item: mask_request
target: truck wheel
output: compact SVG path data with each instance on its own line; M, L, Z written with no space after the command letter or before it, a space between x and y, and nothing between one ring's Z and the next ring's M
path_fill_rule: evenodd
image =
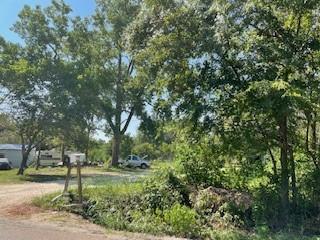
M141 168L144 169L148 168L147 167L147 166L144 162L142 165L141 163Z

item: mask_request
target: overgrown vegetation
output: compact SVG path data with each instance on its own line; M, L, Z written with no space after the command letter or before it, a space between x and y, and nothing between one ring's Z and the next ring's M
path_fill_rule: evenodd
M87 204L80 214L110 228L198 238L290 238L292 233L298 236L320 234L320 143L319 139L320 79L320 0L279 0L275 1L257 0L161 0L97 0L96 12L86 19L72 16L70 7L61 0L54 0L48 8L24 7L13 29L24 39L24 45L13 44L0 38L0 84L8 94L12 115L21 136L25 155L54 129L63 146L67 142L86 150L89 157L90 134L96 126L95 120L104 120L106 132L112 135L112 141L93 145L91 155L96 160L101 158L117 166L119 156L124 157L130 153L149 155L150 159L174 160L175 167L158 172L145 182L115 186L111 185L100 188L88 188L85 192ZM134 115L141 120L140 131L134 139L125 134ZM70 201L76 201L76 195L72 193ZM20 174L25 169L22 163Z
M272 197L278 196L273 193L261 192L259 184L247 192L243 191L197 185L184 174L184 169L180 164L176 164L174 168L166 166L159 169L151 176L146 179L135 180L134 182L121 181L110 183L106 182L98 187L88 186L84 191L86 202L83 209L70 207L70 203L77 203L76 191L71 191L71 198L61 199L56 203L51 202L53 195L35 199L34 204L43 207L74 212L110 229L150 233L158 235L165 234L193 238L234 239L317 239L319 225L316 221L311 223L292 221L286 230L278 232L276 207L260 209L267 203L272 203ZM307 235L316 235L308 238ZM278 199L273 200L276 204Z

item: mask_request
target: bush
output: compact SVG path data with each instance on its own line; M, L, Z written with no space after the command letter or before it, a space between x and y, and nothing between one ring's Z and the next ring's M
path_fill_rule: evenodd
M143 196L143 201L145 208L150 209L154 212L157 210L163 210L169 208L176 203L178 203L186 205L190 205L189 196L189 192L185 184L176 176L172 170L161 170L155 174L155 176L147 180L144 187Z
M128 230L130 231L139 232L145 232L154 234L158 234L169 233L168 231L168 227L164 221L161 212L157 211L153 214L147 211L142 211L136 210L131 213L132 219L132 220L128 226Z
M169 161L173 160L174 154L174 145L172 144L165 143L161 143L161 145L159 147L159 154L158 158L162 160L169 160Z
M85 189L84 194L87 203L83 210L83 216L91 219L96 223L98 223L114 229L118 229L118 230L127 228L125 222L130 220L130 211L137 209L141 206L141 183L122 183L114 186L110 185L109 186L92 188Z
M195 237L199 235L199 227L197 223L197 214L194 210L189 208L185 206L183 206L177 203L177 204L173 205L171 208L164 211L164 219L166 223L170 226L172 233L177 234L184 237Z
M87 203L83 210L83 216L91 219L95 222L109 228L117 230L127 230L137 232L146 232L154 234L167 234L191 237L198 236L199 228L197 222L197 215L195 211L181 204L188 202L188 194L185 187L179 178L176 177L172 171L160 171L155 177L148 180L143 185L131 183L129 188L120 183L118 186L111 186L86 189L85 196Z
M185 144L181 144L177 151L176 156L176 160L180 162L181 168L181 172L185 177L188 184L196 186L207 187L212 186L221 187L223 180L223 173L220 171L223 167L223 163L217 156L213 150L215 146L211 146L211 145L204 141L193 145Z
M208 222L215 225L226 226L247 227L252 226L252 218L251 214L252 210L252 197L247 193L233 190L229 190L218 188L210 187L193 194L192 199L194 209Z
M257 190L255 194L255 201L253 210L253 214L255 222L258 225L266 225L275 230L279 228L280 224L279 220L280 218L279 214L281 206L280 205L280 196L277 188L273 186L268 186L270 187L264 187Z

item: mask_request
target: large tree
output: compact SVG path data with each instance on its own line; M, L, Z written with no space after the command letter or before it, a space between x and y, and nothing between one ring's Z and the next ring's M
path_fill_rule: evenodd
M82 19L79 17L71 17L72 9L62 1L53 0L51 5L43 9L38 6L33 9L26 5L19 15L19 19L13 28L20 36L24 41L27 49L34 54L38 54L39 58L42 62L46 62L47 66L45 69L47 78L42 83L45 88L47 96L52 108L54 135L60 138L62 149L62 156L66 145L80 145L75 148L87 151L90 136L94 128L93 121L97 113L96 109L97 89L93 79L90 67L92 55L91 51L94 46L90 48L92 32L88 31L88 19Z
M98 54L95 59L97 67L100 71L99 76L99 83L100 87L99 96L101 108L105 119L107 123L107 132L111 132L113 137L112 158L111 165L117 165L119 157L121 138L126 132L133 116L141 111L143 103L142 98L144 88L137 88L134 83L135 71L135 65L134 60L130 54L126 51L126 40L124 34L127 27L135 18L140 6L140 1L130 0L98 0L96 12L93 18L94 20L95 44Z
M80 148L87 152L90 136L94 128L93 122L98 118L107 120L107 132L111 132L113 137L112 165L117 165L118 161L121 138L125 133L134 115L139 113L143 107L142 98L144 89L135 85L134 77L136 73L133 59L126 50L124 34L126 27L132 22L138 11L140 5L139 1L97 1L97 6L95 14L87 18L71 17L71 8L61 0L54 0L50 6L45 8L25 6L19 15L19 19L13 28L25 42L25 48L30 56L36 56L42 64L47 64L45 70L47 79L42 83L54 110L56 134L61 138L62 146L73 143L80 144ZM79 129L85 129L85 137L79 135Z
M2 86L6 89L7 95L5 103L5 112L10 115L14 122L15 128L22 144L22 161L19 169L18 174L23 174L30 152L44 140L45 136L45 132L48 132L50 128L50 123L52 120L51 107L46 93L47 89L45 83L48 75L46 75L47 61L35 53L32 55L27 47L22 47L18 45L2 42L2 50L0 58L2 63L0 70Z
M202 130L216 134L226 146L226 153L231 155L236 151L242 151L242 156L252 152L261 153L268 152L273 163L274 179L279 188L280 207L280 218L283 225L287 224L291 199L294 206L296 199L295 151L301 146L301 135L297 127L298 123L308 120L308 130L310 125L310 117L303 119L304 111L315 120L319 103L315 93L311 89L318 88L319 54L319 5L318 1L220 1L210 1L192 0L184 2L171 0L173 1L146 1L137 19L130 27L129 36L132 52L135 57L137 68L147 76L157 76L149 85L160 103L165 102L176 110L176 117L189 120L196 126L200 126ZM310 152L316 167L319 162L314 154L316 147L316 136L313 136ZM274 153L278 148L281 154L277 160ZM281 172L277 183L278 167ZM306 97L311 92L314 97ZM147 83L142 81L142 86Z

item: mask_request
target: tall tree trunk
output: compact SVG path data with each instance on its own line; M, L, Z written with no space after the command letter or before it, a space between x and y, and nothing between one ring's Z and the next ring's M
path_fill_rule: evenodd
M121 122L122 102L122 85L121 87L122 81L122 55L120 51L118 58L118 79L116 85L116 107L115 122L113 132L114 135L113 138L112 157L111 166L117 166L119 162L120 147L121 141Z
M311 146L312 144L311 148L312 146L312 151L315 151L313 152L317 151L317 129L316 114L314 114L314 118L311 124L312 134L312 143Z
M29 155L30 151L29 148L27 151L23 145L22 150L23 148L22 153L22 159L17 175L23 175L24 173L25 168L26 168Z
M306 114L307 120L306 132L305 139L305 147L307 152L309 152L309 138L310 122L310 114Z
M64 165L66 164L65 161L65 146L64 142L62 142L61 147L61 160Z
M36 164L36 170L38 170L40 166L40 161L41 149L38 149L38 152Z
M85 162L88 163L89 147L90 146L86 146L85 153Z
M26 167L27 162L30 150L29 153L26 148L25 141L23 134L20 135L22 146L21 149L22 156L22 160L20 164L19 171L18 169L17 175L23 175L25 167Z
M276 182L278 178L277 167L275 158L270 147L268 147L268 150L271 158L273 171L273 175L274 175L273 177Z
M288 222L289 212L289 179L288 158L288 135L287 122L287 118L285 115L279 122L279 127L280 145L281 155L280 153L281 173L280 191L281 207L280 214L281 220L281 224L282 226L286 226Z
M86 141L85 152L85 156L86 160L84 161L88 162L89 160L89 155L90 141L90 137L92 130L93 132L94 127L92 127L94 116L93 118L93 114L88 121L87 119L87 132Z
M317 126L316 113L314 113L314 119L312 120L311 127L312 134L311 145L311 157L315 166L319 171L320 169L320 162L318 157L317 156L318 149L317 144L318 143L317 136Z
M112 154L112 160L111 165L113 166L117 166L119 161L120 148L121 136L120 132L115 132L114 135L113 139Z
M291 181L292 199L292 204L293 208L292 208L294 212L295 212L297 205L297 192L296 181L295 164L294 156L293 145L291 145L289 146L289 150L290 168Z
M89 159L88 158L89 153L90 141L90 130L88 127L87 138L87 139L85 151L85 160L87 163Z

